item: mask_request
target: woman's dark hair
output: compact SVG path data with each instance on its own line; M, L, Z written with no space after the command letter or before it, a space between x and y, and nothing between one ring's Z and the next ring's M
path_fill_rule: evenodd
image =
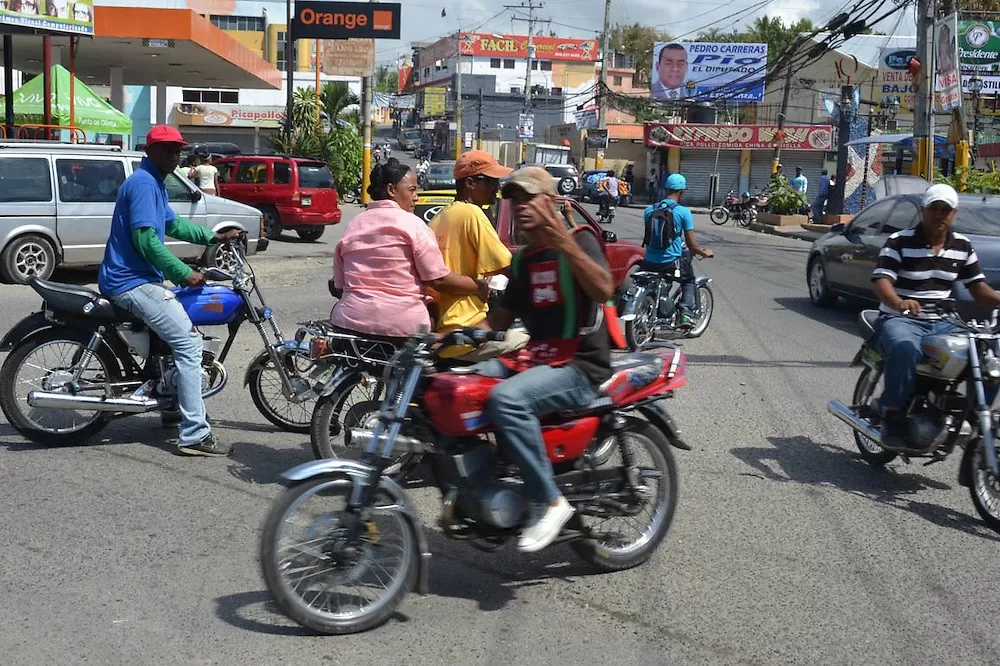
M373 200L384 200L389 198L388 191L388 185L397 185L410 171L409 167L401 163L395 158L390 158L385 164L378 164L372 169L370 177L370 183L367 192Z

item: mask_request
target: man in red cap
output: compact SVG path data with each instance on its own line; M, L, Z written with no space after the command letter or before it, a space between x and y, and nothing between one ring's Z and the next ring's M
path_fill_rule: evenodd
M447 269L478 281L500 273L510 265L511 255L484 212L482 207L496 204L500 180L511 174L511 169L501 166L492 155L484 151L472 150L461 155L455 165L456 200L435 216L429 225L436 235ZM475 326L486 327L487 304L477 295L449 294L441 293L436 295L439 312L435 332L445 333L458 328ZM467 361L479 361L519 349L528 341L527 336L517 331L510 331L505 341L485 343L476 348L447 350L453 355Z
M212 433L206 417L201 384L202 343L184 309L164 283L165 278L178 285L197 286L205 284L204 275L188 267L164 247L164 236L196 244L209 245L238 237L240 232L233 230L217 234L180 218L170 207L163 179L179 165L181 148L186 144L178 130L166 125L157 125L150 130L146 139L146 157L119 189L104 258L99 271L99 285L101 292L116 304L140 319L171 348L178 375L176 394L180 426L180 450L183 454L209 456L227 455L233 449L218 443ZM164 424L176 419L176 412L164 412Z

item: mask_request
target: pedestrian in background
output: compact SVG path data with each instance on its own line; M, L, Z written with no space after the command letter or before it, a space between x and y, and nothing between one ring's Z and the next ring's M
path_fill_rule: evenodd
M825 168L821 170L821 175L818 182L817 196L813 202L812 207L813 221L818 223L822 218L824 206L827 201L830 192L831 180L828 174L828 170Z
M657 201L658 191L657 193L658 179L655 167L651 167L647 179L647 195L651 203Z
M793 189L806 196L808 185L808 179L802 173L802 168L797 166L795 169L796 175L790 180L790 184Z
M219 173L217 168L208 162L208 156L204 154L197 154L193 157L192 166L189 172L189 178L198 186L200 190L207 194L216 195L218 191Z

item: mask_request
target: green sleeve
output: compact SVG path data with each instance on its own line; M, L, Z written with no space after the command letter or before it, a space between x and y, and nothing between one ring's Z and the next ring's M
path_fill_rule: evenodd
M193 271L174 255L161 243L153 229L149 227L132 230L132 237L134 245L139 253L163 273L165 277L178 286L183 285L190 276Z
M165 231L166 235L176 239L195 244L204 245L209 245L214 242L215 234L213 231L189 222L179 216L175 216L174 221L167 226Z

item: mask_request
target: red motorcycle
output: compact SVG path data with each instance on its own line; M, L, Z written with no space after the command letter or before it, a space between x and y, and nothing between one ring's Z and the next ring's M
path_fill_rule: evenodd
M398 455L422 455L444 500L438 524L445 535L491 552L518 535L530 509L517 468L507 454L503 439L485 416L486 398L500 380L471 373L471 368L437 368L439 349L453 344L475 344L503 338L503 333L463 328L438 341L433 334L413 335L397 353L385 371L383 400L377 416L349 433L352 442L365 448L360 460L326 459L300 465L282 475L289 486L276 502L265 521L259 555L266 583L283 611L303 626L325 633L344 634L367 630L387 621L411 587L426 593L430 554L416 509L402 488L385 471L398 466ZM566 542L584 559L605 572L635 567L650 558L670 527L677 500L677 473L670 446L690 450L660 401L685 384L686 361L678 346L664 344L614 360L612 377L600 387L600 397L580 410L553 414L543 420L543 436L558 487L576 512L555 543Z

